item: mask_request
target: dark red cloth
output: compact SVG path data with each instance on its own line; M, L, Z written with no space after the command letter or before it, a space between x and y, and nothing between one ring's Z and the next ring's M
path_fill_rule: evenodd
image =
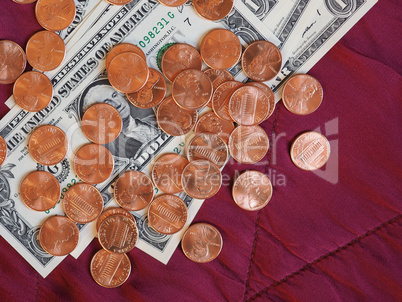
M116 289L103 289L92 280L89 270L90 260L100 246L95 239L77 261L69 255L45 280L4 240L0 238L0 288L2 300L54 301L58 300L107 301L130 300L155 301L175 300L180 301L229 301L256 300L349 301L353 300L386 301L402 301L402 249L401 134L402 79L401 40L402 35L401 6L400 0L382 0L309 72L323 84L324 100L317 112L307 116L297 116L290 113L279 103L274 116L262 125L270 136L269 165L241 165L231 161L223 171L233 179L236 172L251 169L266 171L275 185L272 199L267 207L257 213L244 211L236 206L231 196L231 181L227 182L216 196L206 201L196 217L194 222L210 222L221 231L224 242L222 253L216 260L208 264L197 264L187 260L179 247L167 266L163 265L136 248L129 255L133 266L132 273L126 284ZM318 175L300 170L293 165L289 156L290 144L299 133L319 128L331 141L332 153L328 170ZM19 5L9 0L3 0L0 9L0 39L11 39L24 47L30 36L41 28L34 18L34 5ZM1 116L8 111L3 103L12 92L12 85L0 85Z

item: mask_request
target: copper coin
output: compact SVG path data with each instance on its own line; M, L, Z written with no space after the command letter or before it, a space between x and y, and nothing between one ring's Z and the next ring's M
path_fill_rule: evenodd
M286 83L283 88L282 93L282 99L283 103L288 110L293 113L299 115L306 115L311 113L315 111L320 105L322 101L323 97L323 90L321 85L316 79L309 75L305 74L299 74L290 78Z
M172 97L167 97L159 106L157 112L157 121L160 128L166 133L173 136L179 136L184 135L190 132L196 124L198 113L196 110L190 110L179 107L173 99Z
M175 194L179 193L183 191L182 182L181 184L182 173L185 167L189 162L185 157L175 153L167 153L159 157L155 162L152 169L152 178L155 185L159 190L165 193L171 194Z
M23 109L31 112L35 112L39 111L43 109L48 105L51 100L53 96L53 87L51 82L49 78L43 74L39 72L33 71L28 72L20 76L14 84L13 91L14 98L16 103Z
M192 46L184 43L180 43L171 46L164 54L162 58L161 65L162 72L169 81L173 82L177 75L183 71L188 69L192 69L201 70L202 66L202 60L200 55L198 51Z
M90 184L96 184L101 183L110 177L113 171L114 165L114 160L112 155L108 149L101 145L93 144L86 144L77 151L73 160L74 164L74 169L78 177L83 181Z
M232 95L237 89L243 86L243 83L235 81L227 81L220 85L215 91L212 98L212 107L216 115L220 118L227 121L233 121L229 113L229 102Z
M102 103L98 103L93 105L86 110L82 118L81 125L82 123L82 130L85 136L91 141L98 144L107 144L115 140L119 135L122 129L122 118L118 110L112 106L108 104Z
M121 43L112 48L108 54L106 58L106 67L108 70L111 61L119 54L127 52L131 52L136 54L140 56L146 61L146 57L143 51L137 46L133 44L127 43Z
M54 69L58 67L62 62L64 58L65 54L65 46L64 42L60 36L53 32L49 31L40 31L33 35L29 40L26 47L26 51L27 59L30 65L34 68L41 71L49 71Z
M204 159L208 160L212 162L220 168L222 168L226 162L228 158L228 149L226 143L218 136L214 134L206 133L200 133L195 136L189 143L187 149L187 157L190 162L194 160L200 159Z
M22 74L25 69L27 60L26 59L26 55L23 49L16 43L12 41L6 40L0 40L0 84L10 84L16 81L18 77Z
M36 18L39 24L44 28L51 31L60 31L68 27L73 21L75 17L76 11L76 6L73 0L38 0L36 6L35 10Z
M159 105L164 98L166 94L166 83L163 75L156 70L149 67L149 76L145 86L138 91L133 93L127 94L128 100L135 106L139 108L146 109L155 107Z
M249 86L243 86L236 90L232 95L229 102L229 113L233 120L240 125L250 126L258 124L262 122L268 114L270 109L270 105L269 100L265 93L257 87Z
M315 170L320 168L325 165L329 158L330 154L330 144L326 137L319 133L312 131L299 135L293 143L290 151L292 160L295 165L301 169L309 171Z
M106 0L106 2L107 2L114 5L124 5L129 3L133 1L134 0Z
M0 165L2 165L5 160L7 156L7 146L6 142L2 136L0 136Z
M78 183L73 186L64 194L63 203L63 209L67 216L75 222L84 224L95 220L99 216L102 211L103 207L103 199L101 194L99 190L93 186L89 184L83 183Z
M67 138L64 132L59 128L55 126L49 125L43 125L34 130L29 140L28 146L29 152L35 161L43 165L55 165L60 162L64 159L67 153L68 149L68 143Z
M152 201L154 194L154 187L152 182L150 178L145 174L139 171L127 171L118 178L115 184L114 189L114 196L116 201L120 206L129 211L137 211L145 208Z
M194 0L193 5L197 13L204 18L210 20L215 21L220 20L224 18L229 14L232 9L234 4L234 0Z
M267 81L273 79L279 72L282 66L282 55L278 47L272 43L267 41L257 41L250 44L246 49L243 54L242 61L242 67L245 74L250 78L255 81Z
M252 164L256 163L262 159L266 154L269 148L269 141L268 137L266 133L261 127L257 126L238 126L231 134L229 138L229 142L228 146L231 156L237 161L241 163L248 164Z
M12 0L15 2L21 4L28 4L33 3L37 0Z
M209 224L205 223L198 223L190 226L187 230L183 236L181 243L182 248L183 252L187 258L195 262L200 263L206 263L211 261L218 257L222 249L223 242L222 237L220 233L216 228Z
M117 55L112 59L107 70L108 78L111 84L115 89L124 93L131 93L137 91L143 87L146 83L148 79L149 73L148 67L146 61L142 57L137 54L130 52L126 52Z
M271 89L265 84L260 82L250 82L245 85L247 86L253 86L258 88L264 92L268 99L269 103L269 111L267 115L264 119L265 120L269 118L273 113L274 112L276 103L275 102L275 96Z
M204 133L209 133L218 135L227 145L229 137L235 127L233 122L227 121L220 118L213 112L208 112L199 118L195 128L195 134Z
M239 176L236 180L233 186L232 191L233 198L237 205L243 209L250 211L256 211L261 209L267 205L270 200L272 196L272 185L270 180L267 175L258 171L246 171Z
M213 92L212 82L210 81L209 77L202 72L198 70L190 69L182 72L176 77L172 85L172 96L174 100L180 107L191 110L195 110L200 109L206 105L211 99Z
M214 164L208 160L201 159L190 162L185 168L183 172L182 179L182 183L185 193L191 197L198 199L206 199L211 197L215 195L219 190L221 186L222 182L222 176L220 171L218 167Z
M166 6L173 7L177 7L182 5L186 3L189 0L158 0L160 3Z
M242 47L239 39L232 31L225 29L214 29L209 32L203 39L201 43L200 50L201 57L208 66L215 69L226 69L230 68L236 64L240 59L242 51Z
M234 81L234 78L232 74L226 70L210 69L208 69L204 71L204 72L210 79L213 85L213 89L214 91L223 83L229 81Z
M62 216L54 216L47 219L41 226L38 238L41 246L46 252L54 256L63 256L67 255L73 251L77 245L79 240L79 232L78 228L73 221L66 217Z
M56 177L54 177L51 173L44 171L36 171L27 175L24 179L21 184L20 191L22 201L30 208L36 211L46 211L54 207L59 200L60 196L60 185Z
M101 224L98 231L98 238L100 243L104 249L110 252L120 254L127 253L133 249L138 239L138 231L136 223L131 219L122 215L113 215L106 218Z
M148 210L148 223L153 229L159 233L164 234L172 234L176 233L181 230L184 226L187 220L188 216L188 211L186 205L183 200L175 195L164 194L155 198L151 204Z
M96 228L98 231L101 224L107 217L115 215L122 215L127 217L131 219L135 222L135 219L133 215L128 211L120 207L111 207L113 208L108 208L104 210L97 220Z
M97 252L93 257L91 261L90 267L90 271L92 276L96 283L103 287L108 288L114 288L120 286L127 280L130 275L131 271L131 264L129 259L126 254L117 254L108 252L102 249Z

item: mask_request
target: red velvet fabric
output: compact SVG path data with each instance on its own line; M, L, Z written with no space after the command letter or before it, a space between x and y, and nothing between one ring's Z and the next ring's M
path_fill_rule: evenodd
M309 72L323 84L324 100L317 112L307 116L297 116L290 113L279 103L273 116L262 125L270 136L271 148L267 156L268 165L241 165L231 161L223 171L233 179L236 173L249 168L267 172L274 184L273 197L267 207L257 213L244 211L237 207L231 196L231 181L214 197L206 201L196 217L194 222L210 222L221 231L224 243L221 255L213 263L197 264L188 260L178 247L168 265L164 265L137 249L129 253L133 268L130 278L122 287L115 289L103 289L92 280L89 270L90 259L101 246L95 239L77 261L69 256L44 280L4 239L0 238L0 286L1 300L54 301L60 300L107 301L129 300L138 301L225 301L263 301L267 300L332 301L364 300L369 301L402 301L402 259L401 147L402 79L401 40L402 35L401 4L399 0L382 0ZM326 171L319 175L300 170L293 165L289 156L290 143L301 132L319 129L331 141L332 155ZM30 36L41 28L34 18L34 5L19 5L9 0L2 0L0 11L0 39L10 39L24 47ZM12 85L0 85L0 113L3 117L9 109L3 104L12 92Z

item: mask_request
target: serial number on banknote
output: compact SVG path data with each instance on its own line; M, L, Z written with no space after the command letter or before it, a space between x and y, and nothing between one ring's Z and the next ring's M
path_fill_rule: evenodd
M168 12L166 18L164 17L160 19L152 29L152 30L149 31L146 36L144 36L143 40L140 41L139 44L142 48L145 48L147 44L148 44L161 33L161 29L162 30L170 23L169 19L173 19L176 17L175 16L172 12Z

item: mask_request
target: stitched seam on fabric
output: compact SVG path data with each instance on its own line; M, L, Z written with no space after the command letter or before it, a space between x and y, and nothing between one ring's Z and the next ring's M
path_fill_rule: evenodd
M38 274L36 274L36 287L35 296L35 300L34 301L36 302L37 301L38 293L38 285L39 281Z
M391 224L397 222L401 217L402 219L402 214L399 215L387 221L368 231L364 234L357 237L350 241L346 244L330 252L305 265L299 269L291 273L280 280L261 290L247 300L247 301L251 301L262 294L270 289L287 282L290 279L297 275L306 270L315 264L329 258L351 246L363 239L373 234L379 230Z

